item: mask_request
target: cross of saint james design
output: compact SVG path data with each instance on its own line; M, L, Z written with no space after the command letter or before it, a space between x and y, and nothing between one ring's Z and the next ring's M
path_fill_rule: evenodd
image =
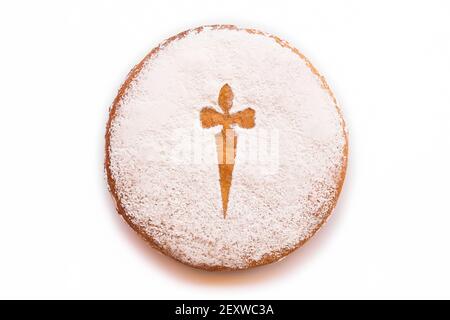
M220 90L218 98L218 103L223 112L223 114L210 107L204 107L200 113L200 119L203 128L209 128L220 125L222 126L222 130L215 137L217 149L220 181L220 185L222 200L222 205L224 218L226 218L227 212L229 195L236 154L237 140L237 135L232 126L237 125L242 128L253 128L255 125L255 110L249 108L230 114L230 110L233 105L234 94L230 86L226 83Z

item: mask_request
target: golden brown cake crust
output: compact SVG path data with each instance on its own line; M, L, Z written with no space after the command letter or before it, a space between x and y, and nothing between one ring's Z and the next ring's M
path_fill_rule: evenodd
M106 127L105 142L105 159L104 163L108 186L110 192L115 202L117 211L132 228L137 233L153 247L169 257L195 268L211 271L227 271L245 269L268 264L279 260L297 249L307 242L321 227L328 219L336 204L342 188L345 179L348 157L348 135L344 120L340 109L332 92L325 79L317 70L305 56L287 42L275 36L264 33L254 29L245 29L239 28L233 25L212 25L210 26L204 26L184 31L164 41L158 46L151 50L149 54L144 57L144 59L131 70L113 102L109 112L109 116ZM154 239L143 230L132 222L121 203L116 188L116 183L113 177L110 166L111 162L110 154L111 126L116 116L120 101L130 87L130 85L142 69L145 63L157 54L160 49L169 43L184 38L189 32L200 32L206 27L214 29L224 29L245 31L251 33L264 35L272 38L280 45L288 48L304 61L313 74L315 74L320 80L322 88L326 91L333 101L340 118L342 131L345 141L343 149L341 169L337 183L335 196L330 207L325 216L309 236L292 247L264 255L261 259L254 261L249 261L247 265L243 268L234 268L215 265L197 264L191 264L179 259L169 251L163 248L156 243Z

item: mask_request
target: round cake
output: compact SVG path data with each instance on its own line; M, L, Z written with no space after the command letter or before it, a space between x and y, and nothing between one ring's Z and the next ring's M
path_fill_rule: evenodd
M298 50L279 38L253 29L242 29L229 25L214 25L188 30L168 39L155 48L131 71L113 103L107 124L105 166L108 184L119 213L133 229L159 251L187 265L208 270L231 270L244 269L277 261L305 243L326 221L334 208L343 184L347 162L347 133L341 112L327 83L312 65Z

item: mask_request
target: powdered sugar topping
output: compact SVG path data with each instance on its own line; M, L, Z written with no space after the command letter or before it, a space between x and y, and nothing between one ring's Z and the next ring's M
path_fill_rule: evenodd
M114 181L116 196L127 218L148 236L158 247L183 262L196 266L242 269L268 256L281 257L281 253L294 247L311 236L327 217L336 199L344 170L346 141L343 123L333 98L320 77L312 71L307 61L272 37L243 30L211 27L192 31L175 40L164 43L157 52L147 60L119 101L110 126L109 157L110 178ZM248 130L236 128L238 135L237 154L232 183L227 218L223 218L217 163L213 161L215 153L214 135L218 128L202 129L199 122L199 111L206 106L216 107L219 89L228 82L234 90L234 107L237 111L251 106L256 112L256 127Z

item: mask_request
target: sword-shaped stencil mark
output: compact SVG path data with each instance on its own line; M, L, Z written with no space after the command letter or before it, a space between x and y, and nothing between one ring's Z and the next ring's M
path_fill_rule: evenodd
M222 125L222 131L215 136L217 149L221 191L223 212L224 218L226 218L228 205L229 194L232 181L232 174L234 167L237 143L237 135L232 126L237 125L242 128L253 128L255 125L255 110L248 108L238 112L231 114L229 112L233 104L233 100L234 96L231 87L226 83L221 89L218 98L218 103L223 112L221 113L210 107L204 107L200 113L200 119L203 128L210 128L215 126Z

